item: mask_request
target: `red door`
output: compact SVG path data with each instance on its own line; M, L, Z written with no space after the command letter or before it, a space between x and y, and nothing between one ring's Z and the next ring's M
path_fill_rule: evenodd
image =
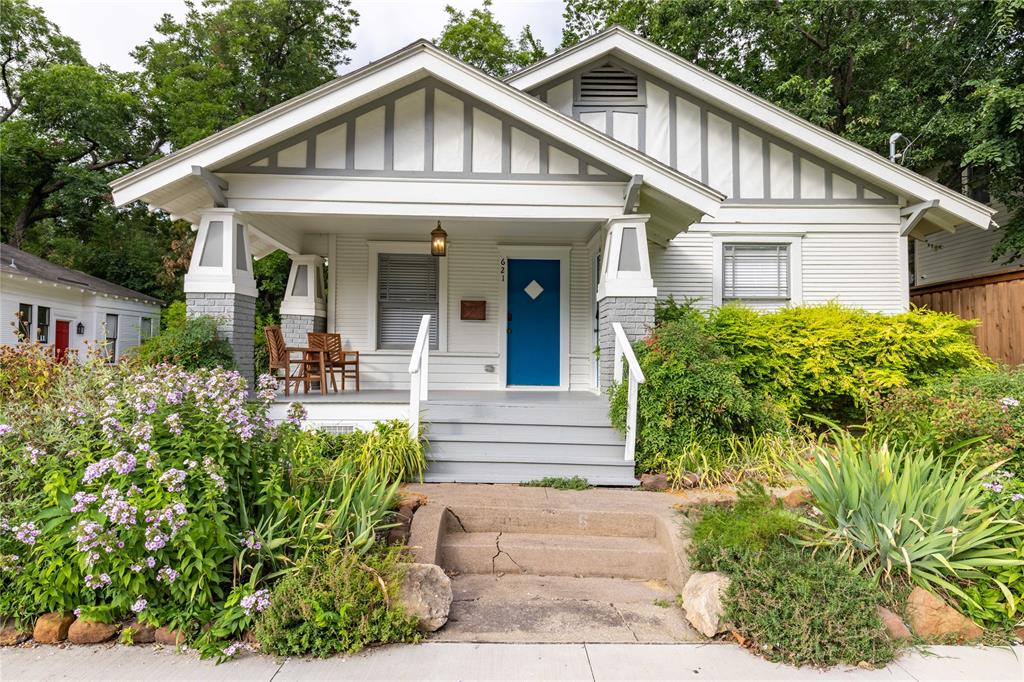
M58 320L56 323L56 329L54 345L54 355L58 362L66 359L69 345L70 325L70 321L64 320Z

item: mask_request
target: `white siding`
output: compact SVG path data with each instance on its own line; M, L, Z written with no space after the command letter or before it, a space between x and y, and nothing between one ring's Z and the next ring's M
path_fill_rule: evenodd
M385 140L385 108L381 106L358 117L355 122L354 168L364 170L380 170L384 168Z
M573 80L568 80L549 89L547 93L547 103L556 110L568 116L572 116L573 110Z
M450 241L447 259L447 350L433 351L430 357L430 388L440 390L497 389L501 361L499 344L504 325L499 315L504 295L499 277L499 250L497 241L459 240ZM338 235L330 266L334 269L333 311L335 330L341 334L346 348L360 351L362 386L367 389L400 389L409 387L408 369L410 354L405 351L379 351L371 347L368 321L370 305L369 266L370 249L366 237ZM570 302L569 370L571 390L591 390L593 386L593 298L591 256L585 243L572 245L570 257L570 290L562 293ZM461 300L485 300L487 320L482 321L462 321Z
M1006 265L1004 257L993 263L991 251L1004 234L1002 229L981 230L970 226L962 226L955 233L941 232L930 235L922 240L914 240L915 257L916 285L923 286L952 280L970 278L1012 269L1014 265ZM1016 267L1024 267L1024 263L1017 263Z
M834 300L846 305L890 313L904 311L909 303L903 254L905 242L899 235L898 208L817 207L788 207L769 211L752 207L725 209L714 222L696 224L670 242L667 248L651 247L652 271L660 299L672 296L679 302L689 299L704 310L712 306L715 278L722 274L713 272L715 234L740 242L745 237L799 239L801 262L792 264L792 277L800 277L803 304L823 303Z
M13 325L20 303L33 305L33 334L38 320L37 306L50 307L50 320L48 346L55 342L57 320L69 321L69 349L84 356L90 346L104 341L103 326L106 313L119 315L118 358L122 357L124 352L139 344L141 320L143 316L153 318L154 332L159 331L160 307L156 305L96 296L91 293L82 293L79 289L35 281L14 280L5 276L0 283L0 344L13 345L18 343ZM78 336L76 327L81 322L86 333Z
M395 101L394 110L394 155L393 166L395 170L410 171L422 171L425 167L425 90L417 90Z

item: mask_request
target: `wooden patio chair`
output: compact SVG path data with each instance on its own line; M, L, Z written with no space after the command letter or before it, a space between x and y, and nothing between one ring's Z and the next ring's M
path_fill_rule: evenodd
M326 394L325 354L322 350L310 347L287 347L280 326L272 325L264 328L268 349L270 373L276 376L276 370L282 370L286 397L290 395L290 386L293 382L297 393L300 383L305 394L313 382L318 382L321 394ZM293 358L293 354L299 354L299 359Z
M356 391L360 391L359 351L348 351L344 350L340 333L310 332L307 335L309 346L323 351L325 356L325 369L330 374L333 390L337 392L337 385L334 377L337 372L341 372L341 391L346 390L346 379L355 379Z

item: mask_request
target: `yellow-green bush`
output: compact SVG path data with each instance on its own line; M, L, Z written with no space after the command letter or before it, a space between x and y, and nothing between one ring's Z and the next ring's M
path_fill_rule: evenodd
M894 316L831 304L794 307L764 314L738 305L727 305L710 313L706 330L731 361L744 385L771 396L794 420L806 414L816 414L847 423L862 420L868 400L900 387L918 385L936 377L968 370L993 367L991 362L979 352L970 333L976 322L962 320L952 315L917 309Z

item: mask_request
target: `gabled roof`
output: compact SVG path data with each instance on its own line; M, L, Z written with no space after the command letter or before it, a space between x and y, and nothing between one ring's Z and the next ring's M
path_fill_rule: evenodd
M112 296L158 305L162 304L161 300L76 270L57 265L39 257L6 244L0 244L0 275L26 278L44 282L50 282L94 294Z
M196 191L189 183L193 165L208 168L220 166L360 105L386 92L427 76L432 76L485 101L493 107L541 129L552 138L631 176L642 175L645 186L670 196L701 214L715 215L725 197L717 191L559 112L521 91L449 55L427 41L421 40L395 53L340 77L149 164L112 182L115 203L121 205L134 200L147 200L174 184L184 191Z
M571 47L520 71L507 78L506 82L525 91L532 90L594 61L610 55L648 71L681 88L800 147L808 149L847 171L873 180L890 191L916 201L938 200L936 221L948 227L964 222L986 229L991 225L995 210L897 164L869 150L809 122L715 75L619 26L614 26Z

